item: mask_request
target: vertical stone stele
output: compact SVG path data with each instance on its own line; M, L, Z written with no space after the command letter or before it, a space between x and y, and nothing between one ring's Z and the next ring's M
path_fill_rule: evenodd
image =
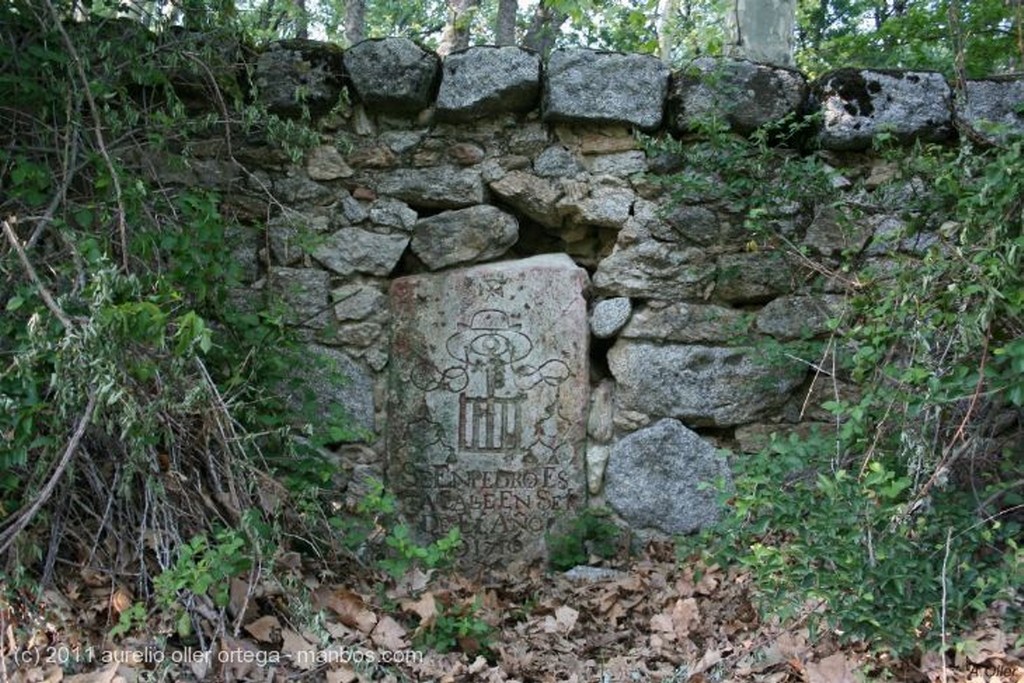
M492 567L542 556L545 536L555 521L571 515L585 503L584 450L589 387L587 313L584 295L588 275L566 255L557 254L396 279L389 290L393 315L387 431L388 484L395 492L402 512L423 542L442 537L452 526L459 526L463 540L460 563L465 567Z

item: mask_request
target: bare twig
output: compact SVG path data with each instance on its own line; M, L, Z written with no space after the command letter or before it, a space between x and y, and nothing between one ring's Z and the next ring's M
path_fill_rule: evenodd
M71 59L90 110L97 147L109 172L117 206L116 219L120 242L120 248L123 268L127 273L129 269L125 211L120 181L116 168L108 151L102 129L102 117L91 90L91 84L77 51L62 23L59 13L50 0L44 1Z
M30 279L37 288L45 304L57 318L66 330L70 330L73 325L71 320L59 306L47 288L40 279L28 258L11 225L12 218L2 220L2 229L8 241L18 256L22 265Z
M72 458L78 449L80 443L91 420L91 416L96 405L96 392L92 391L89 395L89 399L72 436L68 442L62 457L44 487L36 496L32 504L12 516L11 521L4 524L6 528L0 535L0 555L5 553L19 533L25 529L42 507L49 499L70 463Z
M947 630L946 626L947 610L947 569L950 551L952 536L952 528L948 528L945 546L945 552L941 571L942 593L942 597L940 618L942 650L940 654L942 662L942 682L947 683L948 677L948 673L946 660L947 644Z

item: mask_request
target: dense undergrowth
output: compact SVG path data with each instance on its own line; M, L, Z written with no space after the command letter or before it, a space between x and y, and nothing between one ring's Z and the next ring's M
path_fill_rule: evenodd
M745 217L752 248L781 250L829 286L842 285L851 303L831 324L834 333L826 340L804 340L765 350L765 357L799 358L816 370L811 394L824 398L833 426L804 435L782 434L756 457L734 458L736 489L724 492L727 520L701 537L704 556L749 567L765 608L901 655L951 642L977 615L991 607L1019 621L1024 579L1024 554L1019 543L1024 522L1024 418L1024 275L1021 268L1024 231L1024 162L1020 140L984 145L894 147L884 134L877 139L875 163L861 155L833 156L771 148L766 140L805 141L800 124L762 131L743 141L710 122L704 131L705 140L687 149L671 143L669 152L683 155L689 167L668 182L683 201L713 191ZM903 225L896 233L874 237L869 250L822 256L799 242L785 220L801 212L817 220L827 210L847 232L872 215L892 215ZM886 168L885 181L869 189L855 186L840 194L831 188L837 174L868 178L872 164Z

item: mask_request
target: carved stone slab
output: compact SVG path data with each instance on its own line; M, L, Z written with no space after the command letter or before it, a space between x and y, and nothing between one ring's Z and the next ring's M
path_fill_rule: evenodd
M403 512L423 540L436 539L458 524L463 536L463 565L494 566L539 556L551 525L585 503L584 448L588 384L587 313L583 293L588 276L565 255L545 255L518 261L488 264L467 269L396 279L390 293L393 317L388 416L388 483L396 493Z

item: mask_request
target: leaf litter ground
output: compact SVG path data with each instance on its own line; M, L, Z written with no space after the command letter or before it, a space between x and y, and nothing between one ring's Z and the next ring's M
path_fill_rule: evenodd
M529 566L482 578L459 575L430 575L413 570L397 582L371 570L345 571L345 582L311 575L292 552L278 562L284 580L233 581L229 607L192 617L200 631L182 640L165 615L153 616L115 644L106 635L127 603L117 587L88 574L68 580L31 603L0 605L0 683L131 683L135 681L327 681L331 683L374 681L547 681L644 682L854 683L867 680L986 683L1024 683L1022 634L1003 632L998 614L990 613L944 658L933 650L904 661L889 660L856 643L841 643L834 632L812 634L805 622L814 605L803 616L788 620L760 616L752 603L750 577L738 569L678 562L669 546L650 546L645 554L618 568L582 567L560 574Z

